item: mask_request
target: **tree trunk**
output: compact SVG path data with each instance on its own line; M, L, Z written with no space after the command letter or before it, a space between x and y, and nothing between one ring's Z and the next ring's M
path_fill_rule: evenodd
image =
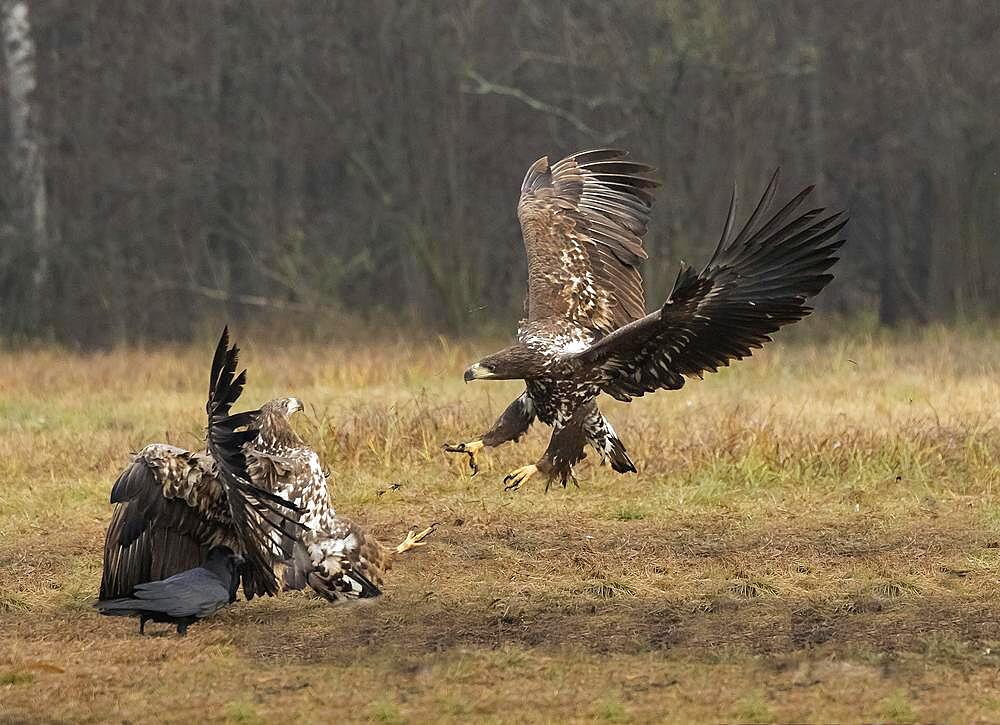
M4 0L0 5L2 15L3 49L8 78L8 101L11 142L10 147L11 165L16 187L13 194L16 226L22 238L28 240L33 254L29 298L22 312L25 323L36 332L39 326L50 323L48 314L50 266L50 247L47 226L47 201L44 171L44 156L36 134L37 119L32 98L36 85L35 48L31 35L27 1L21 0Z

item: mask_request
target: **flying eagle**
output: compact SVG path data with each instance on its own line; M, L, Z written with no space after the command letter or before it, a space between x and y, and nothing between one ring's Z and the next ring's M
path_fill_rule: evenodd
M410 532L400 545L389 550L357 524L337 516L330 502L326 478L317 453L306 446L291 425L291 417L304 408L299 398L289 397L270 400L259 408L226 418L229 428L239 428L225 447L212 446L211 426L208 451L192 452L165 444L151 444L142 449L113 487L112 502L118 504L106 538L101 600L129 597L138 584L163 578L198 565L213 545L224 544L244 554L243 584L245 597L276 593L280 587L275 569L281 569L284 586L298 589L307 584L330 601L343 597L369 597L378 595L384 572L390 568L394 556L421 545L433 527L418 533ZM230 480L271 502L281 502L296 514L282 517L257 504L247 518L252 536L249 547L243 545L245 523L229 514L225 497ZM237 379L239 386L219 381L218 361L225 361L223 380L235 375L237 348L228 348L228 335L225 330L218 346L212 374L213 390L222 385L237 389L228 398L232 406L245 380L245 370Z
M778 329L811 313L805 301L820 292L833 277L827 271L837 260L835 253L845 240L836 238L848 220L839 213L826 215L822 208L798 211L814 187L809 186L768 217L779 175L775 171L758 205L738 233L733 231L736 195L734 190L722 236L712 257L700 273L683 263L668 299L660 308L646 315L639 265L647 256L643 246L655 187L651 166L626 160L626 152L605 149L580 152L551 165L545 156L528 168L517 209L528 262L527 318L520 321L516 343L477 362L465 371L464 379L523 379L527 387L486 433L471 441L443 446L447 452L467 453L473 474L478 471L476 456L481 449L520 439L536 418L554 429L548 447L539 462L513 470L503 479L508 490L516 489L537 473L566 485L588 442L617 473L637 471L620 439L595 402L601 392L626 402L658 389L679 390L687 377L697 376L753 354Z

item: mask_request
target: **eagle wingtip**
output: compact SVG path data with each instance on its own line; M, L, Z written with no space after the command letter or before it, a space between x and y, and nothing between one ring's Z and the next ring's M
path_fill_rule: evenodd
M522 195L527 193L536 189L537 181L547 176L550 171L548 155L544 155L535 161L529 168L523 180L521 189Z

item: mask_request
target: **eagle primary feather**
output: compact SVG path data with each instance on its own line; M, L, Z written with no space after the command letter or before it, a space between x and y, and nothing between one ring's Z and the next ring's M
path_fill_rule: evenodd
M657 186L649 166L625 161L624 151L598 150L575 154L550 167L546 156L534 163L524 179L517 211L528 261L528 322L558 317L586 329L608 332L644 314L643 288L637 266L647 256L641 241L648 224L652 198L648 190Z
M524 180L518 210L528 263L528 289L525 318L519 324L517 342L469 367L464 379L524 379L527 389L480 439L444 447L448 451L468 454L474 474L480 449L519 439L536 418L553 427L551 442L540 461L512 472L505 480L514 489L537 472L567 484L588 443L618 472L636 471L619 437L597 407L595 398L603 392L625 401L659 389L679 389L688 377L700 377L745 356L771 339L772 333L812 312L805 302L828 285L846 218L818 209L799 211L813 187L806 188L770 217L766 215L777 190L777 171L746 223L733 235L736 201L734 192L718 247L701 273L682 265L670 296L658 310L646 315L638 266L646 256L642 240L647 228L655 182L651 166L627 161L624 152L604 149L577 153L550 166L546 156L531 165Z

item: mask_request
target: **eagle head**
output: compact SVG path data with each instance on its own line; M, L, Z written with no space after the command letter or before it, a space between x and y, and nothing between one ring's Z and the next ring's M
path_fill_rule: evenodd
M272 448L293 447L301 445L301 440L292 427L290 422L293 415L305 409L301 400L295 397L285 397L271 400L261 406L258 421L260 429L259 442L266 449Z
M477 362L464 371L464 381L467 383L474 380L494 378L494 374L488 365L481 362Z
M289 421L295 413L304 410L304 406L301 400L295 397L285 397L271 400L266 403L261 407L261 411L269 416L282 418Z
M515 379L526 379L538 376L544 369L544 360L526 346L521 344L516 344L484 358L470 366L464 373L465 382L484 379L510 380Z

